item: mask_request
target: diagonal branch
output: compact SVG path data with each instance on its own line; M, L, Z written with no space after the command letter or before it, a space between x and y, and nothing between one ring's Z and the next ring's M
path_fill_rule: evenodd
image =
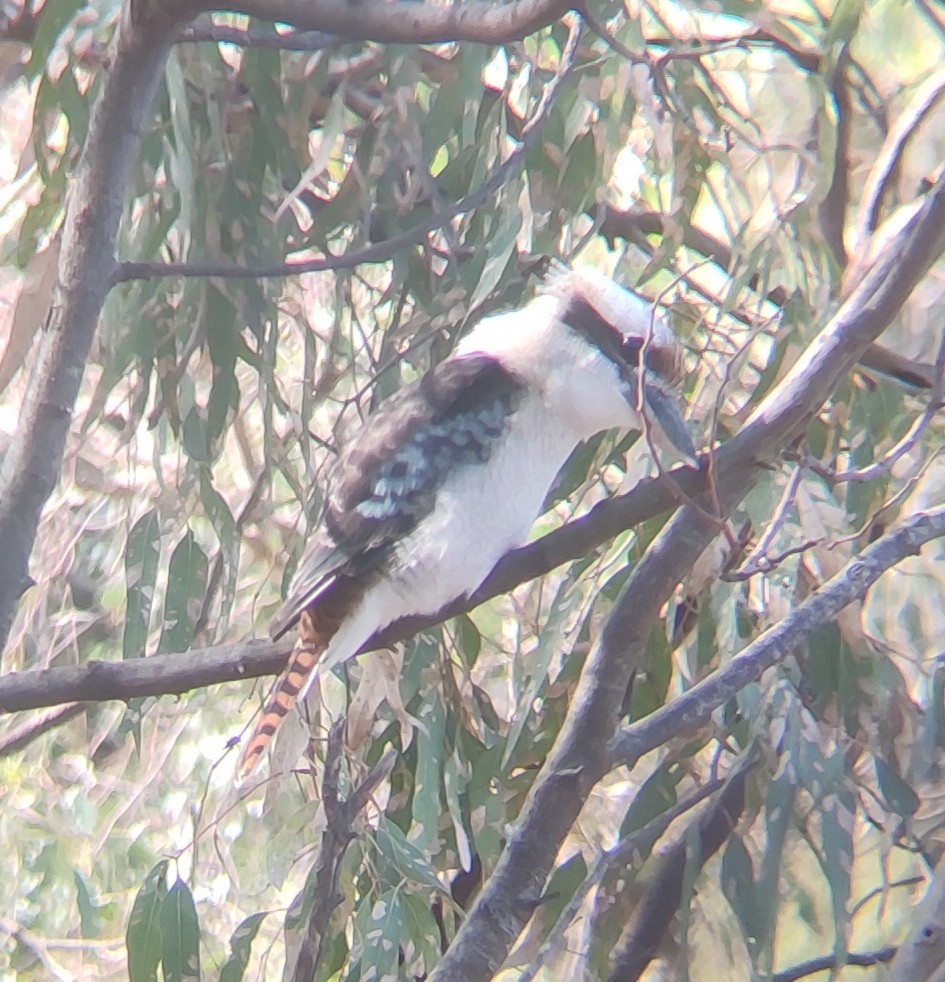
M36 719L32 719L12 730L0 738L0 758L17 753L44 734L61 725L65 724L89 708L87 703L67 703L52 712L43 714Z
M13 712L83 700L106 700L179 693L213 684L275 674L282 670L289 647L262 641L246 641L238 644L119 662L90 662L78 666L8 674L0 679L0 712ZM407 618L391 626L365 647L378 647L400 641L434 625L446 617L463 613L567 562L581 558L621 532L669 509L674 498L666 482L658 477L643 480L628 493L598 504L586 515L507 555L471 598L457 602L432 617ZM754 466L754 444L744 447L735 439L715 452L716 473L737 473ZM690 498L705 490L706 474L691 467L677 467L668 476ZM845 326L841 337L870 317L869 308L858 310L851 327ZM923 214L938 213L931 207L936 201L941 208L940 191L929 201ZM792 397L798 399L802 412L805 404L802 384ZM845 307L834 321L841 320ZM764 453L760 440L758 453ZM892 313L884 308L884 317Z
M935 368L931 364L910 359L874 341L858 360L860 365L875 370L916 388L931 389L935 383ZM600 231L603 236L611 241L618 238L635 241L644 236L665 234L667 217L659 212L641 207L633 207L623 210L607 205ZM732 249L720 240L696 226L687 225L683 231L683 241L688 248L709 258L723 270L731 272L734 258ZM782 286L776 286L767 291L765 298L776 307L783 308L790 298ZM757 291L761 285L757 277L751 277L746 285Z
M41 511L58 478L64 446L89 351L114 265L114 251L127 177L136 158L144 122L148 118L176 25L172 13L156 2L124 7L107 56L110 67L91 117L87 142L70 182L56 287L32 371L17 431L3 459L0 478L0 649L4 649L20 595L28 581L28 563Z
M912 517L870 545L814 594L749 645L733 659L671 702L624 730L613 743L614 762L631 765L643 755L670 739L684 735L708 723L713 712L772 667L798 649L817 629L830 622L848 605L862 598L881 575L908 557L919 553L923 545L945 535L945 510L944 506Z
M773 982L795 982L812 975L816 975L846 966L869 967L890 962L898 950L890 946L868 952L847 952L840 956L833 954L818 957L774 974L771 978Z
M292 645L250 640L180 653L110 662L91 661L75 666L9 673L0 677L0 714L74 702L78 699L97 701L184 693L192 689L280 673ZM368 642L365 650L389 645L411 637L449 617L468 612L493 597L507 593L523 582L548 573L564 563L582 558L623 531L669 509L675 499L663 480L653 477L642 482L626 494L597 504L588 514L507 555L472 596L457 601L435 615L402 619ZM705 476L689 466L669 472L674 482L692 496L705 488Z
M713 779L640 827L621 837L615 844L600 855L559 915L540 950L519 978L517 982L533 982L548 962L567 942L567 929L576 920L589 892L599 886L607 874L618 867L628 867L651 853L655 844L676 820L697 807L725 786L722 779Z
M745 786L751 766L742 766L734 772L711 804L699 813L685 833L681 833L673 844L659 860L657 868L647 882L645 890L611 955L611 982L636 982L654 958L684 899L684 886L692 866L701 870L726 842L740 819L745 807Z
M927 116L945 93L945 68L939 68L919 87L905 111L898 116L885 141L869 174L858 211L854 239L858 248L865 248L871 235L879 226L881 212L901 163L906 147Z

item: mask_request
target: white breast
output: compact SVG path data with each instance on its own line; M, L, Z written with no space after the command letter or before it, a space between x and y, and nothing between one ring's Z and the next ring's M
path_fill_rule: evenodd
M386 573L370 587L358 607L346 619L320 661L320 673L354 655L373 633L398 619L415 614L434 614L457 598L475 590L506 552L524 542L559 469L581 437L563 420L549 420L546 406L536 402L522 407L513 417L506 437L487 462L462 469L441 488L433 512L397 546Z
M404 613L434 613L456 598L474 591L505 553L525 541L559 470L580 438L567 425L549 426L538 404L527 404L513 416L508 433L487 462L461 469L439 491L434 509L397 548L391 567L391 585L400 599Z

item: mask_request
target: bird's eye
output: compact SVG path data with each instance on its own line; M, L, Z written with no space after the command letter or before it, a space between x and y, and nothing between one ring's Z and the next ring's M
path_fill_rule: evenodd
M621 351L625 360L630 364L639 366L640 356L644 343L644 339L635 335L627 335L622 338L621 343Z

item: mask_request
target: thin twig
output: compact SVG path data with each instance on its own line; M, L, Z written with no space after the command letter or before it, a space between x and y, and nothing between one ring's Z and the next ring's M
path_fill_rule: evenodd
M615 53L632 64L644 65L652 69L652 61L645 50L642 54L632 50L615 36L608 29L596 16L584 0L574 5L587 25L589 30L601 40Z
M828 89L833 98L836 114L836 136L830 184L818 208L818 215L821 231L839 269L843 269L848 261L844 238L845 220L849 191L851 121L852 110L850 89L847 78L847 70L850 62L849 45L844 44L828 79Z
M893 947L887 947L871 952L858 953L852 952L846 953L840 958L834 954L822 956L815 958L786 970L775 973L772 977L772 982L795 982L808 976L827 971L831 971L842 966L868 967L879 964L884 964L891 961L897 950Z
M824 540L818 539L809 539L799 544L788 548L772 556L761 556L754 567L749 567L729 573L722 574L721 578L728 582L743 582L758 574L767 574L773 571L782 563L793 556L802 555L811 549L824 544Z
M667 217L657 211L636 207L623 210L610 206L605 206L600 232L609 241L619 238L634 242L637 235L665 235ZM860 359L861 364L917 388L932 388L932 366L921 362L914 362L875 342ZM684 246L712 258L718 267L732 276L735 272L735 254L730 246L694 225L688 224L684 230ZM764 291L757 274L749 278L745 285L753 291L761 291L760 295L775 307L782 308L788 303L789 295L780 285Z
M0 917L0 931L14 937L26 948L32 951L49 976L61 982L69 982L75 977L49 953L48 945L44 939L11 920Z
M855 247L859 252L865 249L870 236L879 225L879 214L909 140L916 133L922 122L945 92L945 68L941 68L933 74L919 87L905 111L897 117L891 128L868 177L862 196L856 224Z
M779 556L768 558L768 552L785 522L788 509L792 507L803 476L803 468L795 467L774 511L768 521L764 532L739 569L721 574L723 580L734 582L744 581L759 573L768 573L787 557L811 547L815 543L807 544Z
M654 299L651 304L647 331L640 352L640 384L637 391L636 410L642 421L643 436L656 467L658 476L666 482L678 502L689 504L702 514L707 520L718 523L721 530L731 542L731 534L726 522L720 520L717 514L713 514L706 510L677 484L663 465L654 438L653 428L646 410L645 398L646 376L646 358L652 336L659 307L663 305L664 300L681 282L689 277L700 267L712 261L708 256L677 275Z
M764 671L783 660L808 638L813 631L832 620L851 603L861 599L881 575L909 556L918 554L923 545L945 535L945 506L913 516L869 546L810 597L749 645L734 658L678 697L626 729L613 741L613 763L631 765L641 756L673 737L677 737L706 724L715 710L761 676Z
M868 482L886 473L904 456L912 451L921 439L925 431L945 404L945 332L944 330L935 363L935 380L929 401L921 415L915 420L906 433L886 454L866 467L849 469L837 472L832 470L813 458L805 458L804 463L820 476L832 484Z

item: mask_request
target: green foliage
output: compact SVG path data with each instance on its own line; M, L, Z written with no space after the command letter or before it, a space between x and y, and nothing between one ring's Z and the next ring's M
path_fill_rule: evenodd
M135 523L128 536L125 554L125 575L127 595L125 621L122 650L125 658L140 657L144 654L149 634L152 603L156 587L160 546L160 534L157 511L152 509Z
M209 42L174 46L128 188L117 251L123 260L245 266L245 278L150 276L112 289L85 376L60 486L48 505L5 671L143 658L261 636L314 526L337 447L372 407L446 355L474 319L530 297L546 257L592 263L661 303L687 348L682 385L702 444L729 436L782 378L845 295L819 216L834 175L839 134L829 78L845 45L852 56L847 247L869 163L889 124L945 56L944 30L930 31L918 4L839 2L831 12L727 0L715 14L688 0L632 17L598 3L614 46L585 25L575 62L519 165L502 171L560 64L567 29L559 23L503 45L444 44L419 47L335 41L304 52ZM583 664L628 573L665 524L659 515L590 554L405 644L324 679L310 711L312 773L232 795L230 741L248 721L265 683L226 684L182 697L95 706L0 761L0 881L11 885L0 968L28 981L49 976L29 938L70 940L46 952L76 977L156 982L218 974L221 982L277 977L298 948L320 888L317 861L327 821L321 793L327 729L344 712L350 723L338 779L344 800L391 747L396 765L353 823L316 979L421 978L431 973L501 853L572 704ZM941 557L928 549L714 717L714 725L601 780L556 862L521 950L551 978L577 977L606 963L671 838L687 842L682 950L691 979L710 958L720 978L764 978L811 955L889 940L910 899L899 885L921 868L914 849L940 837L939 786L943 758ZM924 398L880 377L854 371L742 504L731 525L771 560L746 579L723 576L747 559L722 535L649 638L624 710L635 720L657 710L781 619L898 514L940 500L942 427L935 419L908 453L865 480L831 482L828 472L869 467L895 447L924 408ZM4 300L28 329L9 343L28 351L49 299L28 287L58 228L119 13L117 4L48 0L3 94L26 121L0 141L9 182L0 205ZM535 530L544 534L633 482L651 465L646 439L592 439L569 460ZM689 812L665 836L646 832L708 780L728 773L750 746L760 751L739 823L714 860L701 862ZM941 275L909 302L883 342L926 363L935 359ZM906 202L944 151L940 125L914 133L879 218ZM257 267L372 248L385 254L330 272L257 277ZM24 393L23 371L3 388L0 427L13 427ZM598 871L600 852L628 836L641 836L626 864ZM623 208L661 216L661 236L642 218L628 231L609 222ZM504 179L482 207L450 211L500 172ZM384 243L427 222L438 227L386 255ZM714 254L692 231L714 236L729 254ZM242 19L214 14L216 24L238 29ZM127 965L113 958L125 929ZM859 901L882 889L882 909Z
M241 982L250 960L251 947L268 912L261 912L249 916L243 920L234 932L230 940L230 946L231 954L221 969L219 977L220 982Z
M168 898L167 879L168 860L162 860L148 875L135 898L129 918L126 939L128 955L128 972L131 982L156 982L158 969L163 955L162 909L164 901Z
M130 914L126 936L129 982L156 982L160 965L164 982L182 982L200 977L199 939L200 935L194 899L187 885L178 878L168 890L167 882L168 860L163 860L151 870L137 894ZM233 954L228 965L243 955L243 968L255 930L247 927L245 940L235 935L231 942ZM242 978L242 968L239 975L230 975L231 980ZM265 915L255 915L259 921Z
M178 880L168 892L161 903L160 922L162 938L162 966L165 982L184 982L188 979L200 979L199 944L199 932L196 910L191 892L183 882Z

